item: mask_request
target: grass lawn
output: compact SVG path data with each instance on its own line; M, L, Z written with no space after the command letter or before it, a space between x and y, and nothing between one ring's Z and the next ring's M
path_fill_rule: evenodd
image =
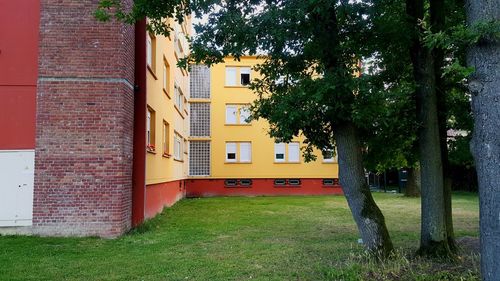
M0 280L478 280L478 256L471 254L462 254L457 261L446 262L421 259L411 256L418 246L420 223L420 200L407 198L393 194L375 193L375 198L384 213L391 236L396 247L400 249L394 261L379 264L366 260L361 246L357 242L359 237L344 196L300 197L208 198L183 200L129 234L114 240L91 238L53 238L6 236L0 237ZM455 232L457 237L478 236L478 197L472 194L455 194L453 199Z

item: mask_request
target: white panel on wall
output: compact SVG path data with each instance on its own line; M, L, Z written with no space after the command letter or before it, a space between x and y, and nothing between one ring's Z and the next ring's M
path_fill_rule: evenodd
M0 151L0 226L32 226L33 200L34 172L34 150L27 150L7 151Z

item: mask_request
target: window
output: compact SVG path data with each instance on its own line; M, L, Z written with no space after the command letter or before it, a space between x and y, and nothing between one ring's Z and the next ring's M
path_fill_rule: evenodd
M286 144L284 143L275 143L275 162L285 162L285 149Z
M331 149L326 149L322 151L323 161L325 163L332 163L336 162L336 156L333 150Z
M236 154L237 148L237 143L226 143L226 162L237 162L237 158Z
M251 162L251 156L252 152L251 147L251 143L249 142L241 142L240 144L239 142L240 148L240 162Z
M250 67L243 67L241 68L240 69L240 82L242 86L245 86L250 84L250 74L251 70Z
M176 83L174 86L174 94L175 104L182 115L182 112L184 108L184 96L179 86L178 87Z
M323 185L326 186L333 186L334 184L334 179L323 179Z
M233 163L239 162L240 163L249 163L251 162L252 154L251 142L227 142L226 145L226 162Z
M240 185L243 186L251 186L252 184L252 180L250 179L241 179L240 181Z
M232 187L237 186L237 180L235 179L227 179L224 181L224 185L228 187Z
M287 185L286 184L286 180L284 179L275 179L274 181L274 185L281 186Z
M225 86L247 86L250 84L251 80L251 68L249 67L237 67L231 66L233 67L226 67L226 77Z
M154 73L155 73L155 65L156 53L155 55L156 49L156 40L155 36L149 33L148 33L147 37L146 46L146 60L148 68Z
M245 105L227 104L226 107L226 119L225 124L233 125L236 124L249 124L248 119L250 115L249 105Z
M291 162L300 162L300 150L299 143L297 142L293 142L288 144L288 161Z
M301 185L301 180L299 179L289 179L288 182L289 185L293 186L297 186Z
M239 123L237 121L238 117L237 115L238 107L235 105L226 105L226 124L235 124Z
M147 135L146 133L147 141L147 150L151 152L155 152L155 112L149 106L147 109L147 116L146 125Z
M166 59L164 59L163 72L163 88L164 92L168 94L170 83L169 84L170 69L169 65Z
M249 118L251 113L249 108L248 106L244 106L239 109L239 117L240 124L249 124Z
M163 156L169 157L169 125L164 119L163 121L163 139L162 144L163 152Z
M293 142L289 143L275 143L275 162L278 163L286 162L293 163L299 163L300 161L300 146L299 142ZM288 151L288 157L287 155L286 157L287 153ZM287 148L288 145L288 150Z
M183 159L183 153L182 142L183 144L182 138L179 134L175 133L174 140L174 159L180 161L184 160Z
M228 86L237 86L237 82L236 78L237 74L237 68L235 67L226 67L226 81L225 85Z

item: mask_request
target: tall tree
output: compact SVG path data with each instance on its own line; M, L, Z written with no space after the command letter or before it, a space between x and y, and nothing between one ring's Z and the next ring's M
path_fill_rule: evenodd
M435 53L423 43L420 36L425 14L424 0L406 0L406 7L410 25L415 28L410 53L416 87L415 91L417 111L417 117L420 127L418 133L419 152L421 168L422 213L421 224L421 236L420 253L439 256L450 254L447 235L445 206L444 179L438 117L438 107L436 62ZM443 9L441 0L436 0L437 4L431 2L431 9ZM436 18L438 13L442 15L442 11L434 11L433 14L435 23L442 20Z
M468 65L473 66L475 70L469 79L469 86L472 96L472 107L474 119L474 129L471 147L477 169L479 188L480 210L481 268L483 280L488 281L498 280L500 273L500 268L498 264L500 257L500 143L500 41L498 36L483 36L477 43L470 48L467 60ZM500 15L500 2L496 0L468 0L466 4L467 21L469 25L490 22L497 23L495 33L500 33L499 27Z

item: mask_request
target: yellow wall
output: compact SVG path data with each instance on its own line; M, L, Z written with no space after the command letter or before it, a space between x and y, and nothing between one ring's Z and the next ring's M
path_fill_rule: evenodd
M229 87L225 85L225 66L252 66L259 62L256 57L243 57L239 63L231 58L226 59L226 63L214 65L211 70L211 178L278 178L283 177L306 178L338 178L338 163L323 163L323 156L316 150L317 160L306 164L301 154L299 163L274 163L274 140L267 135L267 124L264 120L254 121L249 125L225 125L226 104L250 104L257 96L246 87L236 86ZM252 145L252 163L226 163L226 146L227 141L250 141ZM250 76L255 78L256 72L252 71Z
M155 65L154 69L148 69L147 74L147 102L148 106L155 111L155 153L148 152L146 156L146 184L153 184L171 181L186 178L188 169L188 147L184 145L183 162L174 159L174 132L178 133L187 140L189 132L189 108L187 102L185 104L185 110L178 111L175 105L174 86L174 80L182 91L187 101L189 96L189 78L187 72L178 68L174 49L174 44L175 32L177 31L181 42L183 42L185 52L188 52L188 44L182 37L184 33L189 33L191 29L190 24L190 19L188 18L184 28L175 23L175 27L176 31L172 31L170 37L165 37L161 35L156 35L156 45L154 58L155 60ZM162 142L163 138L163 120L169 123L168 152L171 156L166 157L163 154ZM166 60L169 66L168 77L168 84L166 94L163 88L163 70L164 60Z

